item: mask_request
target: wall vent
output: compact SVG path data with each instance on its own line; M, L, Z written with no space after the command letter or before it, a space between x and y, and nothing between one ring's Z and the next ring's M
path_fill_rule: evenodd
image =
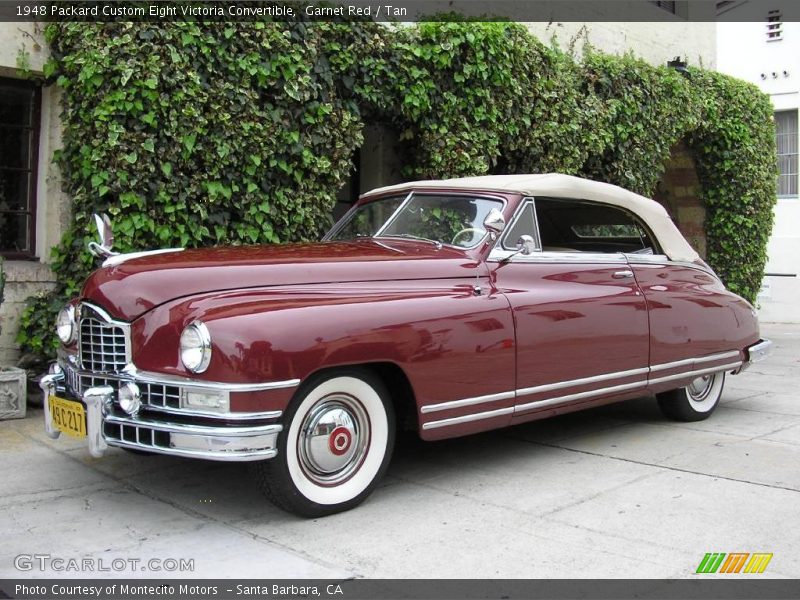
M777 9L775 10L770 10L767 15L766 32L768 42L779 41L783 39L782 18L781 10Z
M658 7L672 14L676 14L676 1L672 0L650 0L652 4L654 4Z

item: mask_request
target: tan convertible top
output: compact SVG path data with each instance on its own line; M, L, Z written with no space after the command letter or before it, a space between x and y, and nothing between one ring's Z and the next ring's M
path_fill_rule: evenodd
M529 196L591 200L611 204L632 211L644 221L656 237L664 252L670 259L693 262L699 259L699 255L687 242L674 224L666 211L659 203L614 185L562 174L529 174L527 175L496 175L440 180L416 181L385 187L370 191L366 196L387 192L406 190L414 188L433 188L515 192Z

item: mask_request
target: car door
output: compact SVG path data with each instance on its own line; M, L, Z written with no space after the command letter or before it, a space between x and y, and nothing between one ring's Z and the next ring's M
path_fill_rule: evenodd
M646 303L623 253L615 251L580 250L579 241L573 240L573 247L553 244L565 243L567 236L543 232L541 228L542 215L533 199L526 199L489 258L496 285L509 301L515 321L517 354L515 421L526 420L566 406L577 406L624 394L635 395L646 387L649 358L649 335ZM533 235L538 249L529 255L512 254L515 240L522 234ZM568 221L558 227L570 227Z

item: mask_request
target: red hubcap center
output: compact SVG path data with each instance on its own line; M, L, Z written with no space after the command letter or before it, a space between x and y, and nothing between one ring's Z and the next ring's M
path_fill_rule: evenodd
M342 426L339 426L332 431L329 437L329 448L332 453L337 456L340 456L346 453L352 442L352 434L348 429Z

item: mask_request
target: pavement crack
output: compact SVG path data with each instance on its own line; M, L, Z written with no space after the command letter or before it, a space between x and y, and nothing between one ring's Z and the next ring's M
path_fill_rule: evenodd
M749 438L751 440L764 439L768 439L768 436L790 429L797 427L799 423L791 423L780 427L772 431ZM774 441L773 439L769 441Z
M656 463L615 456L599 452L593 452L585 450L581 450L544 442L539 442L528 440L523 438L520 440L530 444L543 446L575 453L589 455L624 462L657 468L672 471L696 475L715 479L719 479L763 487L788 491L796 493L800 493L799 489L781 485L764 483L722 475L705 473L698 471Z
M776 415L788 417L795 417L799 416L795 413L787 413L767 410L759 409L757 410L748 408L744 408L737 406L731 404L741 401L737 400L722 405L719 407L728 410L735 410L739 411L752 412L760 414ZM746 397L740 400L746 400Z

